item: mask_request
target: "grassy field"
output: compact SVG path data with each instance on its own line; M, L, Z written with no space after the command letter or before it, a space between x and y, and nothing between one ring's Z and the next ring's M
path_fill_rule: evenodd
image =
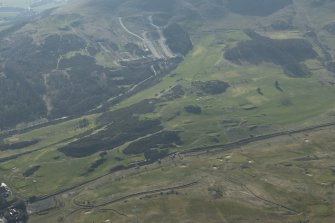
M296 222L310 220L310 222L331 222L335 220L334 192L335 176L331 170L335 156L333 149L334 143L332 139L334 128L328 128L316 132L291 136L287 136L252 144L233 151L213 153L174 159L164 159L161 164L155 164L139 170L132 170L109 176L64 196L60 196L55 199L65 207L52 210L45 215L35 215L31 216L31 222L55 222L61 218L65 222L117 222L127 222L137 220L141 222L173 222L234 222ZM85 204L98 205L116 198L134 193L179 185L197 180L199 183L189 188L146 195L136 196L114 204L93 208L80 209L74 204Z
M333 119L331 115L334 109L335 104L330 96L335 93L335 88L326 81L331 80L330 76L325 75L326 72L317 61L310 61L308 65L314 68L314 75L309 78L291 78L286 76L280 67L268 64L258 66L246 64L237 66L224 60L222 55L225 48L235 44L238 40L247 39L242 32L234 31L215 35L210 35L203 39L185 59L172 76L165 78L161 83L130 98L120 104L116 108L130 105L144 98L153 98L159 96L160 92L180 84L186 92L185 96L164 104L158 108L152 116L161 118L168 129L183 131L183 139L186 146L198 146L211 143L209 135L217 135L219 140L225 142L236 138L233 134L227 133L227 129L222 126L223 121L234 121L245 124L236 132L243 131L246 138L249 134L257 134L261 132L251 132L242 128L255 127L266 128L273 131L288 128L295 128L302 125L310 125L316 122L325 122ZM193 81L207 81L209 80L221 80L227 82L231 85L227 92L219 95L200 95L192 85ZM201 115L190 115L183 110L186 105L196 105L202 107L203 111ZM280 84L282 91L275 88L276 81ZM261 91L262 95L257 92L258 87Z
M183 143L181 147L176 148L177 151L203 146L229 142L256 135L288 129L294 129L315 124L333 121L335 104L331 96L335 94L335 88L327 82L332 78L327 76L318 61L309 61L307 65L313 67L315 73L309 78L291 78L286 76L280 67L269 64L265 64L258 66L247 64L237 66L224 60L222 55L225 49L248 37L241 31L233 31L208 35L199 42L179 67L157 85L131 97L111 109L117 109L131 105L144 99L160 97L163 91L167 92L174 86L180 85L185 92L183 97L166 102L157 105L154 113L145 114L141 118L159 118L166 130L180 131ZM135 160L142 160L143 156L127 157L122 153L123 146L108 153L107 162L92 172L87 172L90 165L100 158L98 154L83 158L71 158L59 153L57 149L77 139L79 135L95 128L95 120L98 115L88 117L91 124L83 129L75 128L80 119L36 130L20 135L13 136L7 139L8 142L24 141L34 139L41 140L38 144L19 151L7 151L1 154L1 158L23 152L42 149L7 162L1 166L2 179L9 183L15 191L25 197L44 194L61 189L108 172L111 167L118 165L130 163ZM220 80L229 83L231 87L224 93L218 95L202 94L193 84L196 80L205 82L210 80ZM197 105L203 109L200 115L186 113L183 108L189 105ZM21 174L35 164L42 166L33 176L26 178ZM275 86L276 80L280 84L281 92ZM259 87L263 96L256 91Z
M186 222L285 222L289 223L306 222L331 222L335 221L334 190L335 178L333 168L335 159L333 136L335 131L332 127L318 132L283 137L252 144L233 151L174 158L167 158L158 163L142 168L111 174L85 186L56 197L58 207L40 215L32 215L30 222L38 223L43 222ZM244 63L236 65L225 60L223 55L226 50L250 38L241 30L252 23L254 27L256 23L248 18L242 19L236 14L228 16L223 28L211 33L204 31L222 27L220 22L202 28L205 34L196 37L194 48L184 59L178 68L162 79L160 83L133 96L110 108L114 110L127 107L146 99L161 98L178 86L184 91L184 95L170 100L158 103L154 112L141 115L142 119L160 119L165 130L179 131L183 143L172 151L181 151L197 147L230 142L244 138L285 130L290 130L335 121L334 77L327 72L319 60L310 60L303 62L312 72L311 76L304 78L293 78L286 75L280 66L265 63L257 65ZM106 161L92 172L88 171L91 165L102 157L98 154L82 158L67 157L57 150L64 145L102 130L101 126L97 129L96 119L101 114L95 114L38 129L22 134L15 135L5 139L6 143L20 142L39 139L37 144L19 150L1 151L0 158L26 153L17 158L1 163L0 170L0 181L6 182L17 196L24 198L51 193L108 173L113 166L124 165L144 159L143 155L127 156L122 153L127 143L106 153ZM78 205L98 205L134 193L182 185L195 181L199 183L183 189L137 196L106 206L80 209ZM194 83L213 81L224 81L230 85L226 92L218 94L206 94ZM261 30L260 34L275 39L304 38L304 33L299 28L284 32ZM36 32L49 33L67 26L76 19L63 17L51 26L45 26ZM201 114L191 114L184 109L190 105L201 107ZM24 178L23 173L38 164L39 169L30 176ZM99 64L107 65L110 61L103 55L98 55ZM79 129L79 123L84 118L89 121L89 125ZM17 7L24 7L24 1L9 1ZM232 29L235 19L240 19L240 27ZM335 38L327 35L327 42L333 42ZM322 50L313 44L314 49L320 54ZM98 31L98 27L91 27L90 32ZM313 19L318 25L322 23L321 19ZM295 0L295 4L306 4L302 1Z
M31 151L31 153L23 155L15 159L2 163L0 170L1 175L0 180L5 182L9 182L14 193L18 194L27 198L34 195L42 195L63 189L109 172L110 168L117 165L126 165L132 162L143 159L143 156L133 157L127 157L118 150L114 150L109 153L106 158L109 161L102 165L96 170L92 172L88 171L90 166L97 160L101 158L98 154L83 158L75 158L67 157L58 151L57 149L81 137L80 134L93 134L100 130L96 128L95 121L97 115L92 115L69 121L59 124L53 125L22 134L13 136L5 140L6 143L13 142L20 142L35 139L40 140L37 144L19 150L9 151L2 151L0 158L9 157L13 155ZM23 173L30 168L37 165L41 166L38 172L28 177L24 177ZM82 119L87 119L90 124L82 128L77 127Z

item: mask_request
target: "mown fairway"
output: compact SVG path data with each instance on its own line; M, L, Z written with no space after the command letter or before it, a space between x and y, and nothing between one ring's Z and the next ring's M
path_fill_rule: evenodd
M224 49L240 40L249 38L241 31L228 31L221 33L207 36L200 41L179 67L157 85L134 96L115 106L112 110L123 108L144 99L159 98L170 92L176 86L180 86L184 92L184 96L175 98L166 102L157 104L154 112L140 115L141 120L160 119L165 130L179 131L183 144L170 151L181 151L197 147L230 142L256 135L300 128L333 121L335 103L331 96L335 93L335 88L321 75L325 72L316 61L309 61L307 66L314 66L313 76L305 78L291 78L284 74L280 66L268 65L255 66L246 64L238 66L230 63L223 58ZM81 158L72 158L64 156L57 149L86 135L97 134L100 130L94 124L97 116L90 116L90 126L78 128L79 119L48 127L20 135L13 136L4 141L15 142L39 139L40 143L18 151L7 151L2 153L2 158L28 151L37 151L6 162L2 165L3 179L10 180L15 190L24 196L43 195L104 174L111 168L118 165L125 165L135 161L144 160L142 155L127 157L121 152L128 144L123 145L108 152L105 162L92 172L88 172L89 166L101 158L99 154ZM193 83L198 82L206 83L211 80L220 80L226 82L230 85L226 92L219 94L206 94ZM41 165L40 169L27 179L21 174L34 165ZM193 114L186 112L184 108L190 105L201 107L201 114ZM280 91L276 85L277 81L280 86ZM257 91L259 87L262 95Z
M232 151L211 153L201 155L171 158L166 158L159 164L152 165L136 170L126 171L111 175L78 189L55 198L58 203L66 206L51 211L46 215L32 215L31 222L55 221L60 218L65 222L90 222L94 221L127 222L137 219L141 222L155 222L159 221L168 222L183 221L202 222L206 219L212 222L291 222L308 221L331 222L335 219L334 212L334 191L335 176L332 169L334 157L332 134L334 134L334 127L307 133L281 137L252 144ZM167 190L135 196L110 204L108 202L136 193L172 187L185 184L196 181L197 184L181 189ZM243 216L239 215L243 211Z

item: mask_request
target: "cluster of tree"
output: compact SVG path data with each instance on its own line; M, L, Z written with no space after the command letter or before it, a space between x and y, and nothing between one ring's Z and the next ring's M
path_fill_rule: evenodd
M271 24L271 28L275 30L285 30L290 29L292 28L292 24L290 22L282 20L279 20L275 21L275 22Z
M100 151L110 150L125 143L154 132L161 130L160 121L158 120L147 120L141 121L134 117L129 117L125 120L116 120L114 123L113 121L111 126L104 130L96 134L86 137L74 142L69 144L63 147L58 150L68 156L75 157L82 157L91 155Z
M88 171L88 172L92 172L107 161L107 159L105 158L101 158L95 161L89 166Z
M319 7L327 3L331 3L334 1L330 0L313 0L311 3L312 6L315 7Z
M327 70L331 71L331 72L335 73L335 62L331 62L327 63L326 67L327 65Z
M96 65L94 58L80 55L77 55L69 59L65 60L61 63L64 68L70 68L70 70L54 75L50 75L48 82L51 94L50 96L54 108L51 113L51 117L69 116L67 115L79 114L89 110L110 98L124 93L132 86L152 76L152 72L149 66L157 64L155 62L147 63L140 62L131 64L123 64L127 66L120 70L114 71L98 65Z
M69 58L63 59L59 62L59 67L57 67L61 70L70 69L80 69L77 71L86 71L90 72L103 70L103 67L98 66L95 64L96 62L95 58L88 56L77 54L74 56Z
M26 203L22 200L18 199L14 199L10 201L8 201L0 196L0 217L4 218L6 219L8 223L23 223L28 222L29 216L27 212L27 210Z
M24 20L23 22L21 19L17 19L19 20L14 21L9 28L4 29L0 31L0 38L6 37L8 35L18 30L27 24L29 21Z
M33 120L46 115L47 111L43 97L46 89L44 84L43 75L51 70L56 68L57 60L59 55L73 50L77 50L84 46L84 41L74 35L63 35L65 36L53 35L46 38L44 42L40 45L35 44L31 38L24 35L18 35L13 37L13 41L9 42L2 40L2 47L0 47L1 54L7 59L4 63L4 67L3 72L4 76L0 78L0 102L2 106L0 113L0 120L1 126L12 126L21 122ZM15 51L12 50L14 47Z
M229 84L223 81L217 80L213 80L204 82L200 81L196 81L192 83L192 85L202 92L201 93L212 95L220 94L226 92L227 90L230 86Z
M158 11L168 13L173 13L174 9L175 11L176 2L179 0L168 0L170 1L162 0L148 0L144 1L139 1L137 7L147 11Z
M89 126L90 123L88 119L84 118L85 119L81 119L78 123L77 122L76 129L80 129L85 128L88 126Z
M54 34L49 36L45 39L44 43L40 49L45 53L43 54L49 54L62 55L68 52L73 51L77 51L86 47L86 42L81 38L74 34L64 34L62 35Z
M208 189L208 191L213 198L215 199L219 199L223 197L224 191L223 186L219 185L212 185L214 186L210 186Z
M279 81L275 81L275 87L278 91L283 92L283 90L280 85Z
M215 1L203 1L202 3L198 3L197 5L200 9L199 12L200 10L201 17L205 17L207 19L211 19L209 20L215 19L219 19L225 16L225 14L227 10L227 8L225 4L225 1L217 0L213 0Z
M122 109L120 109L115 111L107 112L98 118L97 124L101 127L106 125L105 129L95 134L84 137L59 149L59 151L68 156L75 157L85 157L101 151L105 151L110 150L127 142L161 130L162 128L161 124L159 120L141 120L134 114L142 114L154 111L155 107L155 102L146 100Z
M254 64L259 64L263 62L269 62L280 65L282 66L284 70L289 76L298 77L306 76L310 74L310 72L302 62L308 59L313 59L317 57L317 54L314 50L312 46L308 41L301 39L296 39L276 40L261 36L255 32L249 30L245 32L253 39L248 41L240 42L237 46L226 51L224 55L226 59L236 63L240 63L242 61L248 62Z
M171 15L169 14L165 14L166 13L162 14L156 14L152 16L153 22L156 25L162 27L168 25L169 20L171 19Z
M22 175L25 177L29 177L31 176L40 169L41 166L40 165L37 165L33 166L28 169L24 172L23 173Z
M138 140L128 145L123 151L124 154L129 155L136 155L144 153L144 154L149 151L158 149L158 151L163 150L170 148L175 147L175 145L180 145L182 142L179 136L179 132L164 131L146 138Z
M11 126L21 122L37 119L42 116L46 113L46 109L42 98L37 91L38 91L38 88L34 89L31 85L30 81L23 78L22 77L19 70L15 67L20 65L14 63L8 62L5 66L3 71L4 75L1 77L0 75L0 102L1 106L0 113L0 128Z
M161 98L163 99L161 100L167 101L171 101L181 97L185 95L185 89L184 91L183 86L178 84L178 85L175 86L170 89L166 92L165 92Z
M0 143L0 151L11 150L21 149L23 148L37 144L40 141L37 139L33 139L35 140L25 141L19 142L6 144L4 143Z
M70 27L77 27L82 25L83 21L79 16L74 14L62 15L51 15L51 11L38 16L42 19L49 17L51 21L66 20L70 21L70 25L60 30L60 34L53 34L33 40L30 32L13 33L26 24L18 24L10 29L0 32L0 37L9 37L0 39L0 51L1 55L0 62L2 69L0 73L0 103L2 107L0 111L0 128L10 128L19 123L32 121L41 118L56 118L81 114L95 108L110 98L125 94L132 86L152 76L151 64L144 62L140 65L127 64L125 68L117 71L98 65L93 57L102 49L95 43L87 45L87 41L78 34L69 32ZM131 3L116 0L102 0L97 3L87 3L86 7L101 13L115 11L121 7L132 7L136 10L154 11L163 13L154 13L153 19L155 24L167 26L164 31L168 44L176 54L186 54L192 47L192 43L187 32L179 26L175 24L168 26L169 21L179 9L180 2L175 0L167 2L162 0L136 1ZM134 44L130 43L124 47L130 52L138 56L147 55L141 48ZM76 55L70 58L62 57L70 52L76 52L86 49L90 56ZM100 40L106 46L114 51L119 50L118 45L109 40ZM161 66L163 72L167 67Z
M265 94L263 93L261 88L257 88L257 92L258 94L263 96Z
M165 157L168 155L169 151L168 149L159 150L155 149L149 149L144 152L144 156L146 160L151 161L151 162L156 161Z
M324 26L323 30L324 29L330 33L334 35L335 35L335 22L331 22L333 23L330 23L325 26Z
M55 118L81 114L90 110L96 107L110 98L124 94L134 85L152 76L151 66L160 63L160 61L154 62L143 61L132 64L125 64L126 67L120 70L113 70L96 64L95 57L77 54L69 58L63 58L59 57L69 52L77 51L86 47L85 41L81 38L73 34L56 35L56 34L47 37L40 45L36 44L32 39L24 35L18 35L12 38L12 41L2 39L0 45L0 51L3 57L8 59L5 61L0 61L4 63L3 69L0 72L0 103L3 107L0 110L0 124L1 128L5 128L12 127L19 123L31 121L44 117ZM133 44L129 44L125 47L137 54L143 54L137 46ZM174 67L178 61L173 61L164 66L160 66L162 74L167 69ZM44 96L47 96L49 102L51 102L51 110L47 110L46 104ZM91 46L93 55L97 49ZM18 49L13 52L13 48Z
M173 52L177 54L186 55L193 47L193 45L189 35L187 31L183 29L180 25L176 24L172 24L168 26L163 30L164 35L166 38L166 42L169 47Z
M184 110L187 112L193 114L198 114L198 115L202 113L202 110L200 106L190 105L186 106L185 105Z

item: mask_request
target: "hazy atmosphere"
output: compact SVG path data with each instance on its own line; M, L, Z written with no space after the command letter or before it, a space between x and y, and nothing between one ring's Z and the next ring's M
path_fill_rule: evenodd
M335 1L331 0L0 0L0 223L218 223L335 223Z

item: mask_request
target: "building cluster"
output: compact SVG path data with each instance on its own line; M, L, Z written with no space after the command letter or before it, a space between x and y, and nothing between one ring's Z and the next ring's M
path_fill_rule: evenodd
M10 193L11 192L9 188L5 183L1 183L0 186L0 196L1 198L5 198L5 199L9 197Z
M0 223L7 223L7 219L4 217L5 209L6 207L7 209L7 203L6 199L8 198L10 194L10 190L8 186L4 183L1 183L0 186Z
M15 222L25 222L25 221L28 217L27 215L25 203L22 201L8 201L8 200L11 196L11 191L9 187L4 183L0 183L0 223Z

